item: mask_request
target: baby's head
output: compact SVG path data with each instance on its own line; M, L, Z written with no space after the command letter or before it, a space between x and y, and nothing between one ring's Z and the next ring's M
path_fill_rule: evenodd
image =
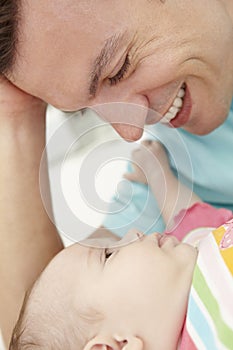
M89 246L92 241L86 241L81 244L75 244L65 249L54 258L36 282L26 300L20 318L13 335L10 350L42 349L67 350L118 350L122 349L133 350L175 349L182 327L186 311L188 295L197 254L196 250L187 244L180 243L172 236L160 239L158 234L139 237L131 232L123 240L116 243L114 249L94 248Z

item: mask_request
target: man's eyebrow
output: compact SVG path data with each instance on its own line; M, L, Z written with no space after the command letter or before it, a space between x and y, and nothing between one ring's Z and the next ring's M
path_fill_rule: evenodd
M90 97L93 98L95 97L100 78L102 74L103 71L106 67L110 63L116 52L120 42L121 42L126 33L125 32L122 34L116 34L107 39L100 53L96 59L95 59L92 70L90 75L91 79L90 78L89 93Z

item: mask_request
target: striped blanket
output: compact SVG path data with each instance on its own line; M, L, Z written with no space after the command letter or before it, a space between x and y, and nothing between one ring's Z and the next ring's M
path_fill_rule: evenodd
M186 319L179 350L233 350L233 220L232 220L207 234L205 238L200 239L198 245L199 253L194 273L189 299ZM198 236L203 236L203 232Z

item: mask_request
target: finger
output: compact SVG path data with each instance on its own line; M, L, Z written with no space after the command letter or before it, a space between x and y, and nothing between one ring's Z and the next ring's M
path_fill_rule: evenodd
M131 154L133 155L141 151L141 150L140 146L139 148L134 149Z
M147 147L148 146L152 144L154 142L151 140L144 140L140 143L143 145Z
M137 182L137 178L135 174L136 173L126 173L122 175L124 176L123 177L128 180L133 182Z

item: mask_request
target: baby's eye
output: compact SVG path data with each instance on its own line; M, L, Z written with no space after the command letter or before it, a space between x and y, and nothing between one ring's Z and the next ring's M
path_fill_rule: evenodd
M107 248L105 248L104 251L105 256L105 260L108 260L114 252L114 250Z

